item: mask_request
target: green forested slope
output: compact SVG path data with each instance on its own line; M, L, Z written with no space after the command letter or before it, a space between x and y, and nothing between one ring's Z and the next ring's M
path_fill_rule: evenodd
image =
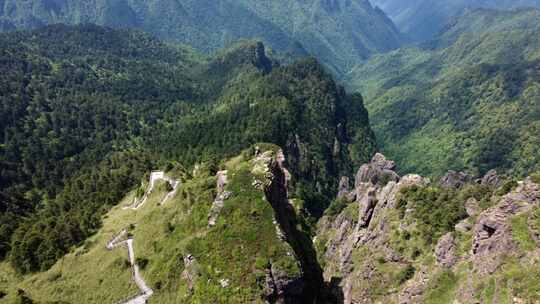
M540 1L536 0L434 0L372 0L373 5L378 6L389 15L401 31L415 41L423 41L430 40L440 32L445 26L449 22L455 17L470 9L481 8L499 9L504 10L527 7L540 7Z
M508 12L488 10L476 10L465 15L453 24L433 42L422 48L407 48L375 57L350 75L353 86L365 92L374 128L383 150L397 160L404 172L416 172L439 176L449 169L464 169L481 174L492 168L497 168L518 175L524 175L537 170L540 163L538 130L540 119L539 113L540 91L539 65L540 55L540 11L531 9Z
M283 67L266 56L262 43L245 42L212 58L203 57L183 48L167 45L142 33L89 26L68 27L59 25L30 32L18 32L0 35L0 108L2 141L0 147L1 177L0 181L1 205L0 252L2 257L7 256L20 271L33 271L47 268L57 259L100 227L101 215L137 184L147 171L157 166L176 161L188 168L197 162L205 161L215 169L223 157L234 154L257 142L264 141L283 145L299 189L298 196L306 200L306 207L315 215L320 214L327 196L335 191L336 175L351 172L352 166L366 160L374 150L374 141L360 95L349 96L332 79L315 60L306 60Z
M303 54L307 52L315 56L336 72L340 73L349 70L352 66L373 53L393 49L399 46L400 36L394 25L382 11L373 8L367 0L344 1L311 0L307 1L201 0L151 0L116 0L112 1L98 0L87 1L75 0L64 1L48 0L17 1L11 0L0 1L0 28L7 30L15 28L34 28L48 24L61 23L71 24L88 23L125 28L137 28L152 33L161 38L184 43L206 52L213 52L225 46L229 46L240 38L254 38L262 40L274 49L281 51Z

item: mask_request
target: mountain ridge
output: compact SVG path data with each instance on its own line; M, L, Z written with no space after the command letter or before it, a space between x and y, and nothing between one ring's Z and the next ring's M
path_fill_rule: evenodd
M401 37L394 25L380 10L375 10L367 0L347 0L331 1L321 0L299 1L261 2L249 0L237 1L203 1L183 0L179 2L170 0L164 1L117 0L113 1L93 0L87 3L75 0L64 1L48 0L33 0L24 4L18 1L7 0L0 3L0 21L4 29L25 28L33 28L53 23L65 23L69 24L92 23L114 27L143 29L162 39L166 39L187 44L201 51L209 53L230 45L239 39L261 39L270 47L280 52L302 54L306 51L315 56L338 74L345 72L358 62L364 60L372 53L393 49L399 46Z

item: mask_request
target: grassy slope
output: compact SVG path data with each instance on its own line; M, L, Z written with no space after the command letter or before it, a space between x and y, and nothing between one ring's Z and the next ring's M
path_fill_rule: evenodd
M121 247L109 252L105 247L106 243L123 228L129 227L134 239L136 257L150 260L147 267L142 271L143 278L156 293L150 300L157 303L238 303L260 301L260 288L257 282L269 262L293 276L299 276L299 270L288 245L277 238L273 218L273 211L269 203L265 201L263 193L252 186L253 178L250 172L252 164L245 156L240 156L224 164L229 171L229 184L227 189L233 192L233 196L226 202L216 226L212 228L207 227L207 218L215 192L215 179L204 167L194 178L188 178L180 187L176 196L161 206L157 206L165 194L164 183L159 184L144 206L137 211L121 209L132 201L134 194L130 194L104 217L103 226L98 233L87 240L84 246L76 248L53 266L49 271L22 277L15 274L7 263L1 264L0 290L9 293L0 303L9 303L14 299L17 287L25 290L33 300L43 303L58 301L70 303L114 303L137 294L138 288L132 283L130 267L126 266L128 252ZM198 277L193 295L187 293L187 282L180 277L184 269L183 256L189 253L193 255L199 264ZM228 289L220 286L219 279L228 279L230 283Z

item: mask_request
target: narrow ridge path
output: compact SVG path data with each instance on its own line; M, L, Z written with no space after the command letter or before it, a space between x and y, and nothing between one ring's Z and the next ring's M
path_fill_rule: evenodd
M134 297L124 301L119 302L119 304L145 304L149 298L153 295L154 292L146 283L140 273L140 269L136 262L136 257L133 245L134 240L133 237L128 235L127 229L123 229L107 243L106 247L108 250L112 250L118 247L126 247L128 252L129 262L131 266L133 280L140 291L140 293ZM150 176L149 187L141 199L135 198L132 204L123 208L124 210L128 209L137 210L144 205L151 193L153 192L156 181L160 180L164 180L171 184L172 188L158 204L162 205L176 194L180 184L180 180L174 180L166 176L163 171L153 171Z
M163 171L152 171L150 175L149 183L149 187L145 192L142 198L140 199L135 198L132 204L122 209L128 209L137 210L143 206L146 202L151 193L153 192L155 184L158 180L163 180L171 184L173 189L169 192L159 204L159 205L163 205L168 199L175 195L179 185L180 185L180 180L174 180L171 178L167 177Z
M108 250L112 250L118 247L127 247L129 260L132 270L133 279L140 291L138 295L126 301L119 302L125 304L145 304L149 298L153 295L153 290L150 288L148 286L140 274L140 270L138 265L136 263L135 252L133 246L134 241L132 237L128 237L126 240L122 240L127 234L127 230L123 229L120 233L111 240L106 246Z

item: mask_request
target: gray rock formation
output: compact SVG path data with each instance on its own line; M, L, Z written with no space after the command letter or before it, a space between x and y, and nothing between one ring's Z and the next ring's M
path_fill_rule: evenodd
M372 217L375 206L377 202L376 195L376 188L372 186L368 186L366 190L361 192L363 193L359 201L359 223L360 227L367 227Z
M446 173L441 179L439 183L442 187L452 189L450 188L457 189L458 189L473 181L473 177L466 173L453 171L451 170Z
M304 290L304 280L301 278L292 278L285 272L272 265L265 272L265 278L263 290L264 295L267 300L272 303L288 303L301 302L303 290Z
M471 197L465 203L466 213L467 211L468 216L472 217L477 216L480 212L481 211L480 206L478 202L475 198Z
M227 170L217 172L217 186L216 184L217 193L216 197L213 203L210 211L208 217L208 226L211 227L216 226L217 220L226 200L232 195L232 192L224 190L228 182Z
M496 170L489 170L482 179L481 182L482 185L494 188L498 188L502 186L503 182L503 178L502 178L498 175Z
M443 266L448 268L453 267L457 260L455 253L456 248L455 239L452 233L448 233L439 239L439 240L435 248L435 255L439 264Z
M506 255L516 252L516 245L512 237L512 231L510 219L513 216L524 213L530 210L534 207L538 207L540 203L540 190L538 185L534 183L528 178L523 183L522 181L516 190L504 196L497 205L481 213L474 227L473 232L474 233L471 253L475 270L481 274L491 274L498 268Z
M380 184L383 185L390 181L399 181L399 175L392 170L395 169L395 162L386 160L385 156L379 153L377 153L373 158L371 162L367 164L362 165L356 174L355 187L359 187L361 183L370 183L374 185Z

